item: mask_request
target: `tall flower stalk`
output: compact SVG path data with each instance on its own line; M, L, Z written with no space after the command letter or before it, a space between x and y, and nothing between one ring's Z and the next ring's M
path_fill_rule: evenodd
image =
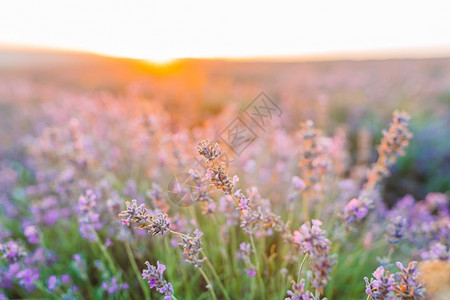
M372 194L378 183L384 178L389 175L389 168L396 162L397 158L404 155L406 147L409 145L409 141L413 135L408 128L410 116L405 111L393 111L393 120L388 130L383 130L383 136L380 144L377 148L379 157L369 170L367 174L367 181L362 190L358 198L354 198L344 206L342 216L347 228L352 228L354 224L357 224L366 218L370 210L374 205L372 198Z

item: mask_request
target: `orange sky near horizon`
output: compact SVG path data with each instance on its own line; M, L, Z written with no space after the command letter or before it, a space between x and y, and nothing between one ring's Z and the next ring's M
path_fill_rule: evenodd
M198 1L126 1L102 0L94 1L80 0L76 1L44 0L37 1L16 0L0 4L0 44L25 45L83 51L115 56L146 59L156 62L160 62L178 58L270 58L321 57L356 58L368 56L421 57L450 55L450 19L447 14L450 9L450 3L440 0L418 1L383 1L369 2L357 0L344 1L234 1L218 2L202 0Z

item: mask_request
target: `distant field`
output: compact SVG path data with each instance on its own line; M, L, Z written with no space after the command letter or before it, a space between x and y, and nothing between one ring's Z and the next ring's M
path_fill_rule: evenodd
M286 299L438 299L448 299L450 285L448 281L450 218L450 58L359 61L273 62L186 59L158 65L139 60L105 57L83 53L32 51L0 50L0 292L0 300L24 298L71 299Z

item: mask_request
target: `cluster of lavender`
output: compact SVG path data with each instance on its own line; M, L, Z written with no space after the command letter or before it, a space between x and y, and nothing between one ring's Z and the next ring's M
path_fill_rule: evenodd
M57 259L53 253L47 251L41 247L36 248L34 251L25 251L24 246L14 240L2 241L0 240L0 248L1 262L6 262L6 265L0 264L0 289L9 289L13 287L15 283L24 288L24 290L30 293L36 290L38 281L41 277L40 269L43 267L49 267L54 264Z
M117 293L122 290L127 290L129 289L129 285L128 283L124 283L120 284L117 279L118 278L113 277L109 280L111 281L103 281L101 285L102 289L106 291L108 295L112 295Z
M194 233L194 235L189 235L176 232L170 229L171 223L166 213L158 213L154 216L150 216L147 209L144 204L138 205L136 200L132 200L132 202L126 201L126 209L119 213L119 216L122 220L122 224L129 226L132 224L136 224L136 229L146 229L149 235L166 235L170 232L179 236L179 240L178 245L182 247L184 260L190 264L199 269L206 258L202 257L202 246L201 237L203 233L197 229Z
M20 220L24 242L9 241L9 234L0 229L0 253L2 257L0 268L0 288L14 291L13 287L20 285L27 291L40 289L73 295L79 288L75 285L69 290L64 287L72 284L70 276L66 274L44 277L40 270L49 267L55 259L38 244L43 244L41 226L66 225L72 213L78 218L80 235L89 241L97 242L106 235L106 244L99 243L107 259L109 254L120 255L116 247L109 248L113 241L159 235L172 237L171 243L174 248L181 247L184 260L203 272L202 266L211 267L203 253L202 234L198 229L191 234L184 233L198 226L195 219L190 220L181 212L170 211L160 186L152 182L152 189L141 195L139 189L146 186L143 179L156 179L175 168L185 168L186 154L181 146L189 139L184 132L164 138L156 129L155 119L146 117L144 124L135 123L119 128L113 138L108 132L108 122L102 122L92 130L84 126L86 120L95 118L99 107L93 104L81 118L61 123L45 131L41 137L30 142L31 164L36 171L36 182L24 190L32 202L30 209L32 217ZM233 227L239 225L250 238L252 243L241 243L236 255L242 262L249 277L272 274L276 260L287 252L298 256L297 249L310 259L308 275L309 284L316 289L315 295L305 289L307 282L302 280L293 281L287 299L319 299L330 278L330 272L336 261L331 252L331 243L318 220L307 222L291 234L289 221L301 220L293 209L293 217L286 223L272 211L270 200L263 199L255 186L243 192L234 190L238 177L229 178L227 167L218 161L224 153L218 144L212 144L206 140L197 144L198 153L203 156L211 186L224 192L217 206L223 216L207 216L222 226L217 230L217 239L224 237L224 244L237 245ZM413 254L427 260L449 260L449 239L450 229L448 199L439 195L430 195L425 201L414 204L401 202L384 218L379 218L380 223L393 220L386 228L387 242L394 246L401 240L409 240L419 251ZM286 161L281 161L273 171L279 190L283 189L282 182L291 182L293 190L289 201L294 202L299 194L303 194L305 203L323 196L325 175L333 170L328 159L329 151L342 151L342 145L329 149L318 131L308 121L301 132L303 141L300 162L304 180L282 171L288 168ZM379 149L380 159L372 168L365 191L373 191L374 182L387 175L386 171L406 146L410 137L405 114L396 112L394 122L384 137ZM422 297L423 289L417 282L415 266L401 267L400 273L384 275L384 269L374 273L375 279L367 282L370 293L402 298ZM128 295L128 283L121 283L121 272L113 273L97 259L94 263L102 275L96 288L111 296L117 293ZM343 217L347 224L351 225L364 219L375 205L369 193L363 192L360 197L352 199L344 208ZM146 262L147 268L141 276L167 300L173 297L173 286L162 278L166 267L158 262L156 267ZM205 178L195 171L189 171L194 184L196 201L202 202L203 214L211 214L216 211L216 203L210 197ZM5 215L11 218L22 217L20 204L14 203L9 191L0 197ZM91 269L81 256L75 255L70 267L75 270L83 282L89 282ZM8 185L15 185L19 177L13 169L0 168L0 191L8 189ZM272 168L265 166L260 172L263 186L270 179ZM112 104L115 112L107 116L114 124L121 106ZM281 242L272 236L273 231L281 233L283 238L297 246ZM216 274L214 285L206 279L210 291L222 282ZM282 201L285 195L274 189L274 201ZM222 252L211 249L225 258L228 253L223 247L218 247ZM131 200L122 212L123 195ZM124 132L131 137L130 143L122 143ZM81 193L74 211L70 202ZM127 226L137 227L136 235L130 235ZM247 169L256 162L243 158ZM322 219L331 216L318 209ZM111 215L120 216L123 226L116 219L112 220ZM254 246L252 237L261 238L256 244L260 249ZM151 210L141 203L149 199ZM87 288L79 286L84 290L76 296L86 295ZM134 177L123 184L122 178ZM340 153L336 153L336 161L343 157ZM253 286L260 278L251 278ZM114 268L115 257L110 261ZM268 263L260 268L260 262ZM292 160L297 165L297 157ZM116 190L117 185L124 189ZM14 192L20 194L21 188ZM254 262L249 258L256 256Z
M398 157L405 155L405 150L409 144L409 141L413 135L408 128L410 116L406 112L397 110L393 112L393 120L388 130L383 130L383 137L380 144L377 148L379 156L377 161L369 171L367 176L368 180L364 192L366 193L370 193L380 179L388 175L389 173L389 167L394 164Z
M141 229L146 229L149 235L167 235L170 231L170 221L166 213L158 213L154 216L150 216L147 209L144 204L137 205L137 200L133 199L131 202L127 201L126 204L126 209L121 212L119 216L122 220L123 224L129 226L132 224L136 224L136 228Z
M309 197L317 200L318 197L317 192L323 192L323 182L324 177L327 172L329 165L328 157L323 144L320 140L321 136L321 132L313 127L313 121L309 120L302 124L301 127L300 136L302 141L301 146L299 164L302 170L307 192Z
M142 273L142 278L147 279L150 289L154 288L160 293L164 295L164 300L171 300L174 293L173 289L172 284L163 279L163 274L166 269L165 265L161 264L158 260L157 267L151 265L147 260L145 263L148 269L144 269Z
M417 263L415 262L410 262L406 268L399 262L397 262L397 267L401 270L394 274L387 271L381 266L373 273L374 278L368 279L366 276L364 279L366 283L366 294L376 300L393 299L391 300L400 299L425 299L424 290L423 286L418 280L418 272L416 267Z
M198 143L197 148L199 154L205 158L205 165L207 168L208 175L210 179L212 184L216 189L220 189L227 195L231 195L234 185L233 180L230 179L228 175L228 170L223 163L216 163L215 160L223 153L220 147L217 143L213 145L207 140L203 140Z
M398 216L392 220L388 225L386 230L388 243L391 245L397 245L399 242L403 237L406 229L406 219L400 216Z
M425 251L421 253L421 257L423 260L427 260L434 261L432 260L450 261L450 247L438 242L434 242L436 243L431 244L429 248L429 250L425 250Z
M316 297L313 293L307 290L305 290L305 286L306 282L303 278L298 284L294 281L292 281L292 291L288 289L287 293L289 297L286 297L285 300L321 300L320 296ZM326 300L328 298L322 298L322 300Z
M234 193L234 197L236 197L240 214L241 226L246 234L250 235L255 234L258 236L270 235L273 229L277 232L284 232L288 229L280 217L271 211L270 202L261 197L256 187L253 187L247 190L248 198L238 190Z
M331 278L329 275L331 273L332 267L336 262L336 255L330 255L331 247L331 243L326 237L326 231L320 228L322 222L318 220L312 220L312 226L309 221L303 224L298 230L293 232L293 241L299 245L304 255L308 254L311 258L311 272L308 273L308 277L313 287L321 294L323 293L323 289Z
M201 237L203 233L197 229L194 233L194 235L180 235L180 239L179 244L183 250L183 256L186 262L191 263L195 268L200 268L207 257L202 257L202 246Z
M392 220L387 228L388 241L392 244L397 243L400 238L404 240L411 245L413 256L417 259L435 259L446 260L447 254L450 247L450 242L448 238L450 234L450 225L449 200L445 194L433 193L429 193L424 200L416 202L412 196L405 196L396 203L392 210L386 212L382 212L388 219Z
M389 174L389 168L396 160L400 156L404 155L404 152L409 143L409 141L412 137L412 133L408 130L408 121L410 117L406 112L394 111L393 116L393 121L390 125L388 131L383 131L383 137L380 144L377 149L379 156L377 162L373 164L367 175L367 182L365 185L358 198L353 199L344 206L343 210L342 217L348 229L365 219L369 211L373 207L372 192L381 179Z
M97 237L96 231L102 228L102 224L100 222L100 215L95 211L96 205L96 201L97 197L94 191L89 189L84 194L79 197L77 206L79 213L78 212L79 220L79 230L82 237L90 241L96 241Z
M3 244L0 244L0 250L2 254L2 258L11 263L11 262L15 262L22 258L27 254L21 245L14 241L11 240Z
M234 176L233 181L230 181L226 170L214 162L223 152L218 144L212 145L207 139L198 143L197 147L198 153L205 158L205 165L210 173L215 175L210 177L212 185L219 189L223 190L225 195L231 196L240 212L241 226L246 234L251 235L256 233L259 235L266 235L271 233L266 230L274 230L278 232L286 232L286 226L279 216L271 212L270 201L262 199L256 187L247 190L248 198L239 190L232 194L233 186L238 180L237 176Z

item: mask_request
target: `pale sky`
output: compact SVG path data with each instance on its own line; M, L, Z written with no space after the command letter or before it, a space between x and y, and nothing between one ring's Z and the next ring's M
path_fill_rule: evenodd
M427 56L427 54L450 55L450 2L433 0L421 1L384 0L370 1L357 0L347 1L322 1L318 0L300 1L233 1L197 1L193 0L171 1L131 0L125 1L103 0L80 0L74 1L52 0L14 0L0 2L0 44L27 45L87 51L116 56L150 59L156 61L188 57L211 57L234 58L265 57L296 57L334 54L347 55L395 51L406 56L412 55Z

